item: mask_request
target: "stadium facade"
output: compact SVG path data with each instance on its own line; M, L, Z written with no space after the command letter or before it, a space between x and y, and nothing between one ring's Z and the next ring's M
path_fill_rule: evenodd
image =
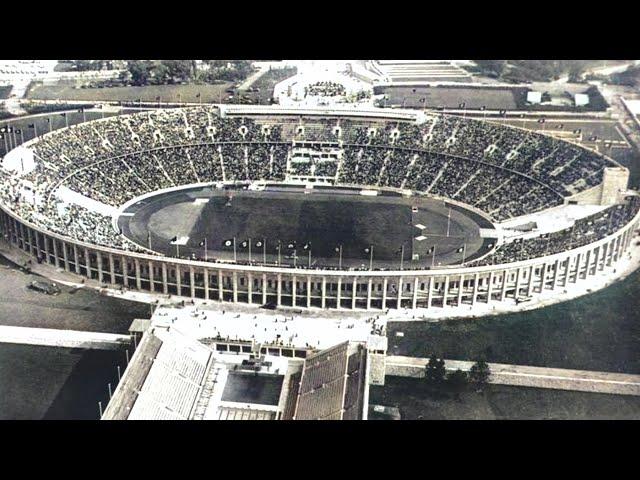
M566 290L613 270L631 245L640 217L638 197L627 189L628 171L607 157L562 140L505 125L423 112L376 110L289 109L274 107L209 106L138 113L94 121L51 132L6 154L2 172L5 188L1 200L0 227L11 244L45 263L95 281L107 288L124 288L152 293L227 302L302 308L384 310L398 308L437 310L456 306L531 301L547 291ZM571 204L599 206L599 210L559 232L498 239L490 252L473 262L398 270L289 267L167 257L130 242L115 230L112 216L124 205L160 189L203 183L233 184L252 181L291 182L312 187L318 184L345 185L415 191L450 199L487 215L497 225ZM339 151L336 158L308 164L291 162L291 149L301 146L327 153ZM57 205L61 190L76 196L74 210L62 211Z

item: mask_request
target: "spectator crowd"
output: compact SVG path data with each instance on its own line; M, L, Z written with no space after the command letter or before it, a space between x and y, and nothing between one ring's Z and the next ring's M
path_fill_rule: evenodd
M136 248L113 229L111 218L76 204L66 205L51 194L63 185L87 197L115 208L140 195L160 189L193 183L224 181L283 180L289 175L326 177L339 184L380 186L415 190L457 200L482 210L498 221L536 212L563 203L563 198L600 184L605 167L614 165L603 156L555 138L504 126L455 116L431 115L421 124L378 119L322 118L291 116L254 119L235 116L221 116L215 107L204 106L191 108L160 110L113 117L76 125L41 137L32 147L36 161L34 170L20 176L0 169L2 176L1 201L22 217L55 232L101 245L127 249ZM497 263L556 251L598 238L627 219L637 202L632 201L633 207L612 208L607 211L613 222L591 217L586 225L580 222L572 234L558 232L542 240L528 240L519 245L505 244L483 262ZM342 152L338 158L291 162L291 150L302 145L310 149L331 148ZM341 85L329 82L308 86L309 94L339 92ZM26 187L34 191L42 201L29 203L20 196Z

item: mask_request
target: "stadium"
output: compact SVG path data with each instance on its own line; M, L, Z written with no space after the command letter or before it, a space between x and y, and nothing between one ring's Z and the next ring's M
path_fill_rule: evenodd
M407 309L458 314L461 307L533 305L548 292L567 292L598 277L614 272L632 242L640 217L640 197L628 188L629 171L608 157L564 140L503 124L429 112L382 109L295 108L228 105L159 109L95 120L46 133L10 151L3 159L0 226L11 244L42 262L86 278L101 287L267 307L369 310Z

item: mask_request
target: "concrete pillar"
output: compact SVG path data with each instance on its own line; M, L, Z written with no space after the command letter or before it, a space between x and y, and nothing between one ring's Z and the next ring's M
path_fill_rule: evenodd
M382 299L382 309L385 310L386 308L387 291L388 283L388 279L386 276L383 280L383 287L382 294L383 292Z
M68 245L66 242L62 242L63 252L63 259L65 271L69 272L70 270L68 254ZM29 233L30 235L31 231L29 228ZM28 236L31 237L31 235Z
M445 276L445 284L443 294L443 308L447 306L447 299L449 288L449 275Z
M462 305L462 298L464 286L463 286L465 278L465 274L461 274L459 277L459 285L457 299L457 305L460 306Z
M103 261L101 252L97 252L97 260L98 276L98 280L101 285L103 282Z
M474 277L474 282L472 298L472 306L476 305L478 291L479 287L479 273L476 273Z
M182 294L182 285L181 270L179 265L175 264L176 285L177 291L177 293L180 297Z
M608 246L607 265L607 266L611 266L613 258L614 248L615 239L609 242Z
M607 251L608 244L602 244L600 248L600 258L598 262L598 270L601 271L604 269L606 263L606 259Z
M73 244L74 263L75 269L76 274L80 275L80 269L79 258L78 249L76 244ZM36 240L37 242L37 237Z
M487 302L485 303L490 304L492 301L492 294L494 278L494 273L492 270L489 275L488 289L487 292Z
M416 277L414 278L413 291L412 304L412 308L415 309L417 308L417 300L419 283L419 279L420 278Z
M560 260L556 259L554 267L554 273L552 286L552 290L556 289L559 282L559 280Z
M51 263L50 259L49 254L48 238L46 234L43 234L44 247L45 259L47 264ZM17 231L16 229L16 244L18 244L18 240Z
M127 261L125 256L121 256L121 267L123 278L123 283L126 288L128 285L128 270ZM75 245L74 247L74 253L78 253L76 252L75 251Z
M372 279L373 278L369 277L367 285L367 297L366 308L367 310L371 310L372 290Z
M59 269L60 265L58 253L57 240L54 238L51 239L53 245L54 263L55 267ZM24 247L24 236L23 238L23 249Z
M265 304L267 303L267 278L266 274L262 274L262 303Z
M306 304L307 308L310 308L311 306L311 276L307 276L307 281L306 300Z
M195 274L194 267L190 265L189 269L190 281L190 294L191 298L195 298Z
M352 283L352 297L351 306L352 310L355 310L356 308L357 285L357 277L354 277Z
M90 256L88 248L85 248L84 251L86 270L86 276L87 278L91 278L91 267Z
M624 247L625 242L628 231L625 231L623 234L618 237L618 241L619 240L617 249L616 254L616 259L615 257L616 262L620 259L623 253Z
M338 277L337 282L337 308L341 308L341 293L342 277Z
M518 298L520 294L521 280L523 275L522 274L522 268L519 267L516 271L516 286L514 296L514 298Z
M504 271L503 269L502 281L502 285L500 297L500 301L504 301L506 297L508 274L509 273L507 269L505 269Z
M321 308L326 308L326 277L324 276L322 277L321 294Z
M570 274L571 268L571 260L572 258L570 254L566 259L566 263L565 274L563 280L563 287L565 287L569 281Z
M36 249L37 257L40 258L41 256L40 235L39 233L36 229L35 231ZM13 243L11 228L10 226L9 231L9 237L10 243Z
M155 292L155 288L154 281L155 281L154 274L154 265L153 261L149 260L148 262L149 276L149 291L151 292Z
M232 276L233 296L233 303L237 303L238 301L238 283L237 272L233 270Z
M543 263L541 266L540 271L540 279L539 292L543 291L545 286L545 282L547 270L547 263ZM535 286L530 290L529 295L531 295L535 292Z
M253 276L251 272L247 272L247 280L248 284L247 287L248 299L248 303L251 304L253 303L253 297L252 299L253 293Z
M167 264L164 262L162 262L161 270L162 280L162 288L163 294L167 295L168 293L168 279Z
M427 303L427 308L431 308L432 304L434 277L429 276L431 277L428 277L428 284Z
M116 284L115 274L114 261L113 254L109 253L108 257L110 279L111 286ZM65 251L66 254L66 245L64 249ZM65 261L66 263L66 258Z
M21 242L22 248L23 250L27 250L26 245L26 239L25 228L23 224L21 223L19 223L20 229Z
M292 306L296 306L297 287L296 282L297 284L297 279L296 275L292 275L292 287L291 294L292 302Z
M141 277L141 272L140 263L138 258L134 258L135 271L136 283L136 287L138 290L142 290Z
M576 257L576 266L575 277L573 277L573 282L571 283L577 283L579 276L580 273L582 256L581 253L577 253L575 259Z
M218 300L222 302L224 298L223 293L223 284L222 271L218 269L217 273L218 283Z
M282 282L282 278L280 273L278 273L277 276L277 306L281 306L282 305L281 300Z
M397 298L397 304L396 308L399 309L403 306L401 304L403 289L403 284L404 280L403 277L399 277L398 281Z
M205 267L203 270L204 290L204 296L205 300L209 300L210 299L209 292L209 270Z
M35 248L33 242L32 230L31 228L27 228L27 232L29 245L29 251L31 255L34 255L35 253ZM66 269L68 272L68 267Z

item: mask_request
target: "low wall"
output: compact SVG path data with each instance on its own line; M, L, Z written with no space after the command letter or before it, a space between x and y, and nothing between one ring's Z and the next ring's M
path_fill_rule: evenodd
M127 335L114 334L68 330L22 327L8 326L0 326L0 343L8 343L73 348L110 350L119 348L131 344L131 338Z
M640 375L551 368L489 363L491 374L488 382L494 384L576 391L611 394L632 395L640 396ZM425 378L425 368L428 362L428 358L420 358L397 356L388 356L386 360L386 375L419 378ZM474 362L467 361L445 360L445 367L448 372L458 370L469 371Z

